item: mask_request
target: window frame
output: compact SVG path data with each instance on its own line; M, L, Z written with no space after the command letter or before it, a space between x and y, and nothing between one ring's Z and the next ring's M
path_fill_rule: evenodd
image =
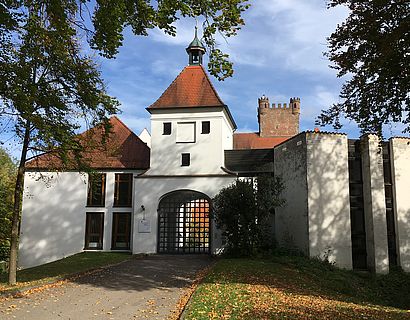
M89 174L88 177L88 181L87 200L86 207L105 207L106 193L106 173L97 173L93 175ZM102 180L101 185L101 199L100 203L94 203L93 200L93 193L95 190L93 185L95 180L94 180L96 176L100 176Z
M114 196L113 207L119 208L124 207L122 208L127 208L132 207L132 203L133 199L132 195L133 189L133 174L131 173L115 173L114 192ZM120 183L123 182L128 182L128 188L129 186L128 193L128 202L125 204L120 204L118 203L120 198ZM129 181L125 180L121 181L120 178L125 176L129 176Z
M131 212L113 212L112 219L112 233L111 246L111 250L124 250L129 251L131 248ZM117 243L116 238L118 234L118 220L120 215L125 215L128 217L127 232L128 242L128 246L123 248L119 247L118 248L115 244Z
M189 167L191 163L190 153L182 153L181 156L181 167ZM188 161L186 165L186 161L184 164L184 160L187 160ZM187 157L189 158L186 158Z
M84 243L84 250L103 250L104 240L104 212L86 212L85 236ZM99 238L100 236L99 242L99 246L95 247L91 247L89 246L91 233L89 232L90 226L91 215L99 215L101 218L100 225L100 229Z
M172 123L170 122L163 122L163 131L162 135L171 135L172 133Z

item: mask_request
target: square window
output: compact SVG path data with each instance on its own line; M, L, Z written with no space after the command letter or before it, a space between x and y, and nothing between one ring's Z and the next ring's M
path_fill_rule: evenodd
M190 154L188 153L183 153L182 156L182 161L181 166L190 166Z
M209 134L210 132L210 121L202 121L202 134Z
M171 135L171 124L170 122L167 122L163 123L163 135Z

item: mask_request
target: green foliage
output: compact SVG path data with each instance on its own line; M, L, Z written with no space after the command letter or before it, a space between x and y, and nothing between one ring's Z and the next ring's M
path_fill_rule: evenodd
M8 155L4 149L0 148L0 261L7 260L8 256L9 248L10 244L11 224L11 219L13 208L13 197L15 184L16 166L15 164Z
M249 7L248 0L232 0L228 1L210 0L201 1L193 0L173 0L159 1L143 0L139 1L123 0L98 0L92 18L94 30L88 30L91 35L90 42L93 48L99 50L102 55L110 58L116 55L123 41L123 32L126 27L130 27L135 35L147 36L150 29L159 28L168 35L175 36L177 31L174 22L184 17L198 17L203 21L204 36L203 40L209 49L210 55L209 69L210 73L220 80L233 75L232 63L228 60L229 56L221 52L217 47L215 35L219 34L226 38L236 35L243 24L242 13ZM84 0L81 6L86 7L89 2Z
M2 30L5 45L0 50L0 118L4 122L6 116L13 121L15 134L23 141L27 138L29 146L27 150L34 155L40 152L48 152L52 149L58 152L61 159L65 161L70 153L79 157L81 145L76 132L85 123L92 125L102 122L107 123L108 115L117 112L118 102L106 94L105 86L100 77L100 73L91 58L82 52L78 31L74 23L79 5L74 1L47 2L39 1L10 1L9 14L13 27Z
M270 220L274 213L274 208L283 205L284 201L280 198L280 194L283 189L283 185L279 178L273 178L270 176L261 176L255 179L255 188L253 179L245 180L238 180L230 186L224 188L217 194L213 200L213 215L219 228L224 229L224 235L227 241L227 253L236 256L249 256L268 249L273 246L273 240Z
M340 119L342 115L357 122L363 132L372 132L377 133L381 136L383 125L393 122L405 124L405 132L410 132L410 23L410 7L407 1L399 0L358 1L350 0L329 0L329 7L344 5L350 9L350 13L346 21L339 25L329 38L328 43L329 50L327 55L340 77L347 76L348 80L344 84L340 94L341 102L334 105L320 115L318 120L319 124L333 124L336 129L341 127Z

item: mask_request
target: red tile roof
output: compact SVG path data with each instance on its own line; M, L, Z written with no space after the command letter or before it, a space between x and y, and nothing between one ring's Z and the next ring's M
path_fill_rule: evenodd
M98 126L90 129L80 135L80 138L83 139L85 146L84 152L82 153L83 159L91 168L98 169L147 169L150 165L150 148L143 142L117 117L113 116L109 120L111 127L110 135L108 136L106 144L102 144L103 132L103 126ZM60 169L62 162L54 153L40 155L27 163L27 168L52 169ZM70 169L70 164L67 168Z
M222 107L226 105L221 100L202 66L186 66L183 70L165 91L157 101L147 108L152 109L183 107Z
M287 140L292 137L260 137L258 133L235 133L233 136L234 149L268 149L272 148L281 143Z

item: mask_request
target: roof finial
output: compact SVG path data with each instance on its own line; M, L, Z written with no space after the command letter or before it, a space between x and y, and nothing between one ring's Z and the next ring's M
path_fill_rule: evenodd
M193 40L186 49L187 52L189 56L189 65L202 65L202 57L205 52L206 51L204 46L200 40L198 38L198 28L199 27L195 26L195 35Z

